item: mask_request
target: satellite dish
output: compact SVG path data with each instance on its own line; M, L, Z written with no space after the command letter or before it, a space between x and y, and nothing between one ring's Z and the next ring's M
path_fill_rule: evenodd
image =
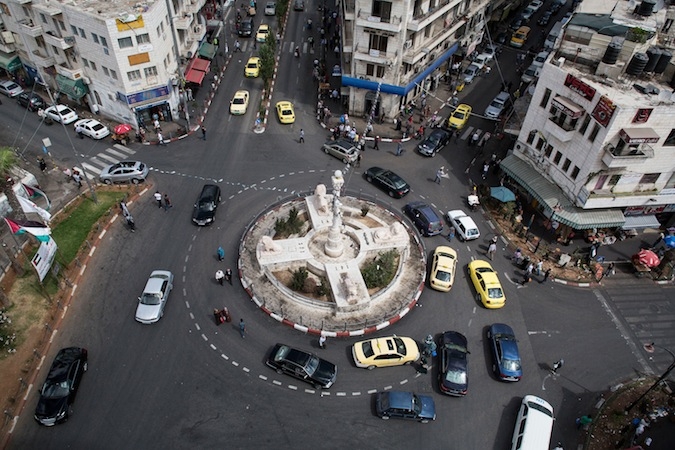
M673 94L670 93L670 92L663 90L660 93L659 91L658 97L659 101L663 101L664 102L670 100Z

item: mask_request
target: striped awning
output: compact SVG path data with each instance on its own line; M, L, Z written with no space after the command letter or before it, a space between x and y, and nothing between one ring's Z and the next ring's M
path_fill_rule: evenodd
M512 178L544 206L547 217L578 230L597 228L610 228L622 226L625 222L625 218L621 210L615 209L582 209L575 206L566 196L560 188L541 175L539 171L526 161L512 154L506 157L500 164L502 170Z

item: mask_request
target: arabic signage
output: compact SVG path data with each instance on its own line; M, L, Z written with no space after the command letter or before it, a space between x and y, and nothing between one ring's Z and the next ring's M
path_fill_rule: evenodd
M634 145L646 143L657 143L660 139L660 137L654 133L650 128L644 130L640 129L621 129L619 133L620 138L626 143L630 145ZM647 134L644 132L647 131ZM648 133L651 132L651 135Z
M570 74L568 74L565 80L564 85L573 91L584 97L587 100L592 100L596 92L596 89L588 85L582 81Z
M604 127L607 127L614 113L616 106L608 97L602 96L595 107L592 113L592 117L601 125Z
M632 123L638 123L642 124L647 122L653 110L652 108L641 108L639 109L638 109L632 121Z
M130 95L126 95L128 105L133 105L139 103L157 99L161 97L169 96L170 91L168 85L160 87L135 93Z

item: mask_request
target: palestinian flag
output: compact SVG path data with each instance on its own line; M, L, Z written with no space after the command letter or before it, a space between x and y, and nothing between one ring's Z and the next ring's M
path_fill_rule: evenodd
M49 227L39 222L33 221L26 221L12 220L5 218L5 221L9 227L12 233L20 235L26 233L26 232L33 235L39 240L43 242L48 242L50 238L51 230Z
M28 185L22 183L22 187L23 187L29 199L32 198L38 197L40 196L44 198L47 204L46 210L49 211L51 205L49 199L46 194L37 187L28 186Z

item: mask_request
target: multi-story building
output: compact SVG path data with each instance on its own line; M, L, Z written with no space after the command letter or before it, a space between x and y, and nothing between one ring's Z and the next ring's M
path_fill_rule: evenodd
M52 87L54 91L87 106L93 111L121 121L136 124L140 121L148 122L154 114L166 120L177 119L180 108L182 71L190 56L197 54L206 34L206 19L215 12L212 2L204 8L207 0L132 1L76 0L4 0L0 5L4 27L11 34L3 33L3 42L12 41L13 48L23 64L23 75L29 80L36 79Z
M448 61L454 55L468 55L482 42L487 21L495 10L495 19L502 19L501 1L477 0L416 0L412 1L394 0L347 0L341 2L343 22L341 37L342 41L342 97L350 113L359 115L372 114L376 117L393 117L398 114L400 107L423 91L434 91L446 70Z
M584 0L567 25L559 41L559 47L544 66L532 94L530 105L512 153L501 164L502 168L527 191L554 228L561 224L579 230L607 227L644 228L658 225L657 217L666 224L675 210L675 120L675 97L673 93L672 34L675 11L662 5L657 11L654 1L606 3L602 0Z

